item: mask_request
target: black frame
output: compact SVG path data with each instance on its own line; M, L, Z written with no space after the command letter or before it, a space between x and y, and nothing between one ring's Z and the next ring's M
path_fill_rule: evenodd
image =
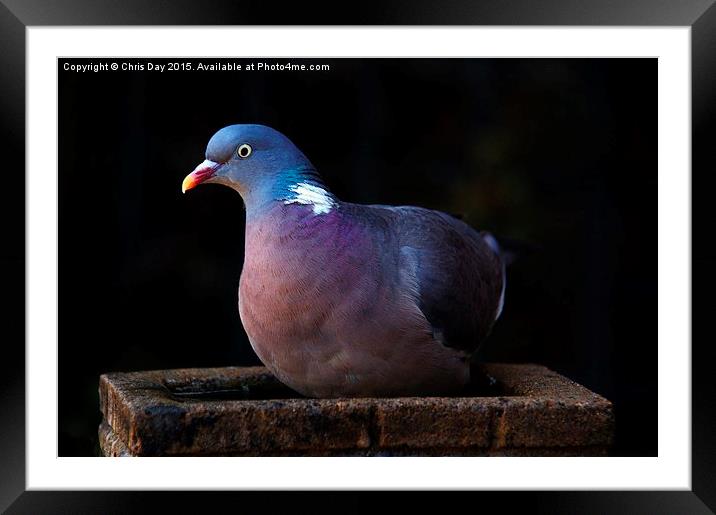
M0 73L2 83L0 133L3 144L3 199L0 203L0 221L24 220L24 188L25 95L25 27L43 25L282 25L286 24L343 25L591 25L688 26L692 28L692 179L698 177L699 188L693 189L701 215L707 215L704 199L713 190L704 184L716 169L712 138L716 135L716 0L511 0L374 1L350 4L336 2L328 6L299 2L283 5L265 1L223 0L177 0L170 2L93 0L1 0L0 5ZM198 511L207 506L208 495L246 506L246 502L275 506L277 501L305 504L305 494L245 493L199 494L195 497L187 493L73 492L25 492L25 452L24 335L24 286L22 274L15 271L25 266L25 225L6 223L3 228L3 244L0 248L0 264L4 273L4 305L0 315L4 329L17 329L15 338L3 338L0 381L0 509L16 513L123 513L142 510L149 501L160 500L164 510L181 507L183 511ZM469 502L480 508L508 509L524 505L539 513L716 513L716 385L709 376L716 351L712 343L692 339L692 491L600 492L485 492L470 494ZM368 511L384 500L376 494L328 494L335 499L310 500L310 511L342 507L341 511ZM693 261L703 273L695 291L705 292L714 282L710 264L716 261L716 255L699 243ZM706 225L706 216L692 217L695 227ZM451 503L464 499L467 495L451 493ZM413 494L410 499L424 504L423 494ZM699 312L703 321L706 307L701 303Z

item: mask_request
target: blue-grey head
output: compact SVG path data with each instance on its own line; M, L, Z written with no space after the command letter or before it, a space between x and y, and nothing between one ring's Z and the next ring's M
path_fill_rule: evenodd
M195 168L182 182L182 193L204 183L213 183L226 185L240 193L248 205L250 201L259 202L267 200L283 198L299 183L320 184L320 179L314 167L308 159L286 136L267 126L251 124L238 124L225 127L213 135L208 144L204 161Z

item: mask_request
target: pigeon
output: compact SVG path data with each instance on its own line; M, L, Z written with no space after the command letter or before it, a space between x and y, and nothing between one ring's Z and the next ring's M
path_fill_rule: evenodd
M505 290L505 263L497 241L490 233L477 231L455 217L439 211L409 206L365 205L342 201L332 194L311 162L286 136L271 127L253 124L237 124L222 128L210 138L204 160L182 182L182 193L202 184L220 184L232 188L242 196L246 213L244 262L239 282L238 312L250 343L260 360L277 379L305 397L367 397L438 396L463 392L470 382L470 357L489 334L503 307Z

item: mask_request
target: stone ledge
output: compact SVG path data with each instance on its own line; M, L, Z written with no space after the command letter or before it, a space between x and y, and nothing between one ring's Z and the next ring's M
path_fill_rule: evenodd
M105 374L100 377L100 407L104 418L99 428L100 444L106 456L246 456L250 455L323 456L401 456L496 455L531 456L605 455L612 442L614 421L611 402L545 367L534 365L484 364L481 370L495 381L492 387L469 396L455 397L336 399L305 399L281 384L263 367L238 367L172 370Z

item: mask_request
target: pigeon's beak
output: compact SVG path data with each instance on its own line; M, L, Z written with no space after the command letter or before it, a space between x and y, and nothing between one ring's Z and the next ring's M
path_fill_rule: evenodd
M182 183L182 194L213 176L221 165L220 164L210 160L205 160L194 169L190 174L186 176Z

